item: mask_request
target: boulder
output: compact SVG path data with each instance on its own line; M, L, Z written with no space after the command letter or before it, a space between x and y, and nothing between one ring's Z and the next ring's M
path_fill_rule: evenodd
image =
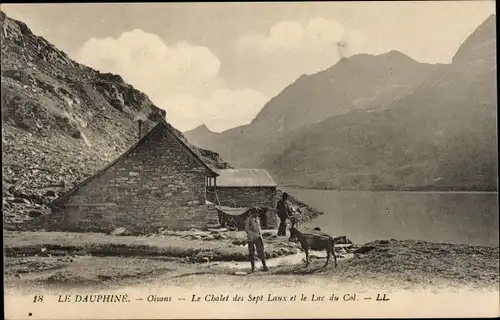
M110 235L117 236L123 236L131 234L130 233L127 229L123 227L118 227L120 228L117 228L112 231L111 231Z
M365 254L373 250L374 248L375 250L375 246L364 246L352 252L355 254Z
M213 238L213 239L218 240L223 240L227 239L227 236L219 233L219 234L214 235Z
M56 191L52 190L47 190L44 194L45 196L50 197L57 197L57 195Z
M11 202L25 204L30 204L32 203L28 200L24 198L20 197L15 197L13 198L12 198Z
M245 240L236 240L232 242L232 244L238 246L242 246L247 244L247 241Z
M31 210L28 212L28 216L32 218L36 218L42 216L43 214L43 212L39 210Z

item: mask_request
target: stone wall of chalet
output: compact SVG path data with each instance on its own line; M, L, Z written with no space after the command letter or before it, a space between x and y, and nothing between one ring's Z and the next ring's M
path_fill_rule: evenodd
M124 227L131 231L150 232L160 228L175 230L184 230L192 228L202 229L218 221L215 206L205 204L206 196L205 178L208 172L182 144L165 130L157 130L131 153L85 185L78 189L57 213L62 214L62 227L68 231L108 231L118 227Z

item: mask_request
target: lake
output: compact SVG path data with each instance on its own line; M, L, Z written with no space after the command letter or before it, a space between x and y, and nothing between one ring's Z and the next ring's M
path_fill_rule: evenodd
M498 192L392 192L350 191L315 190L307 189L284 188L282 189L303 202L325 213L308 223L309 227L319 227L324 231L333 235L345 235L355 243L364 243L379 239L395 239L402 240L406 239L421 240L436 242L495 246L499 246L499 229Z

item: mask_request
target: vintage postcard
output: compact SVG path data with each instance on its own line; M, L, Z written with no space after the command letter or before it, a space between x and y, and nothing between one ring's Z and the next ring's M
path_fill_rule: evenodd
M10 319L390 318L401 317L499 317L499 245L496 53L496 14L494 1L336 2L143 3L1 4L2 199L4 250L5 318Z

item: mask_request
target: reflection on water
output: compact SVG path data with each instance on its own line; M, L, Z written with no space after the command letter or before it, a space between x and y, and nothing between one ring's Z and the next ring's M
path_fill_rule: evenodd
M356 243L363 243L379 239L415 239L435 242L462 243L478 245L499 245L499 233L498 194L494 193L434 192L386 192L318 190L283 188L291 195L325 213L308 224L312 227L320 226L323 231L336 235L346 235Z

